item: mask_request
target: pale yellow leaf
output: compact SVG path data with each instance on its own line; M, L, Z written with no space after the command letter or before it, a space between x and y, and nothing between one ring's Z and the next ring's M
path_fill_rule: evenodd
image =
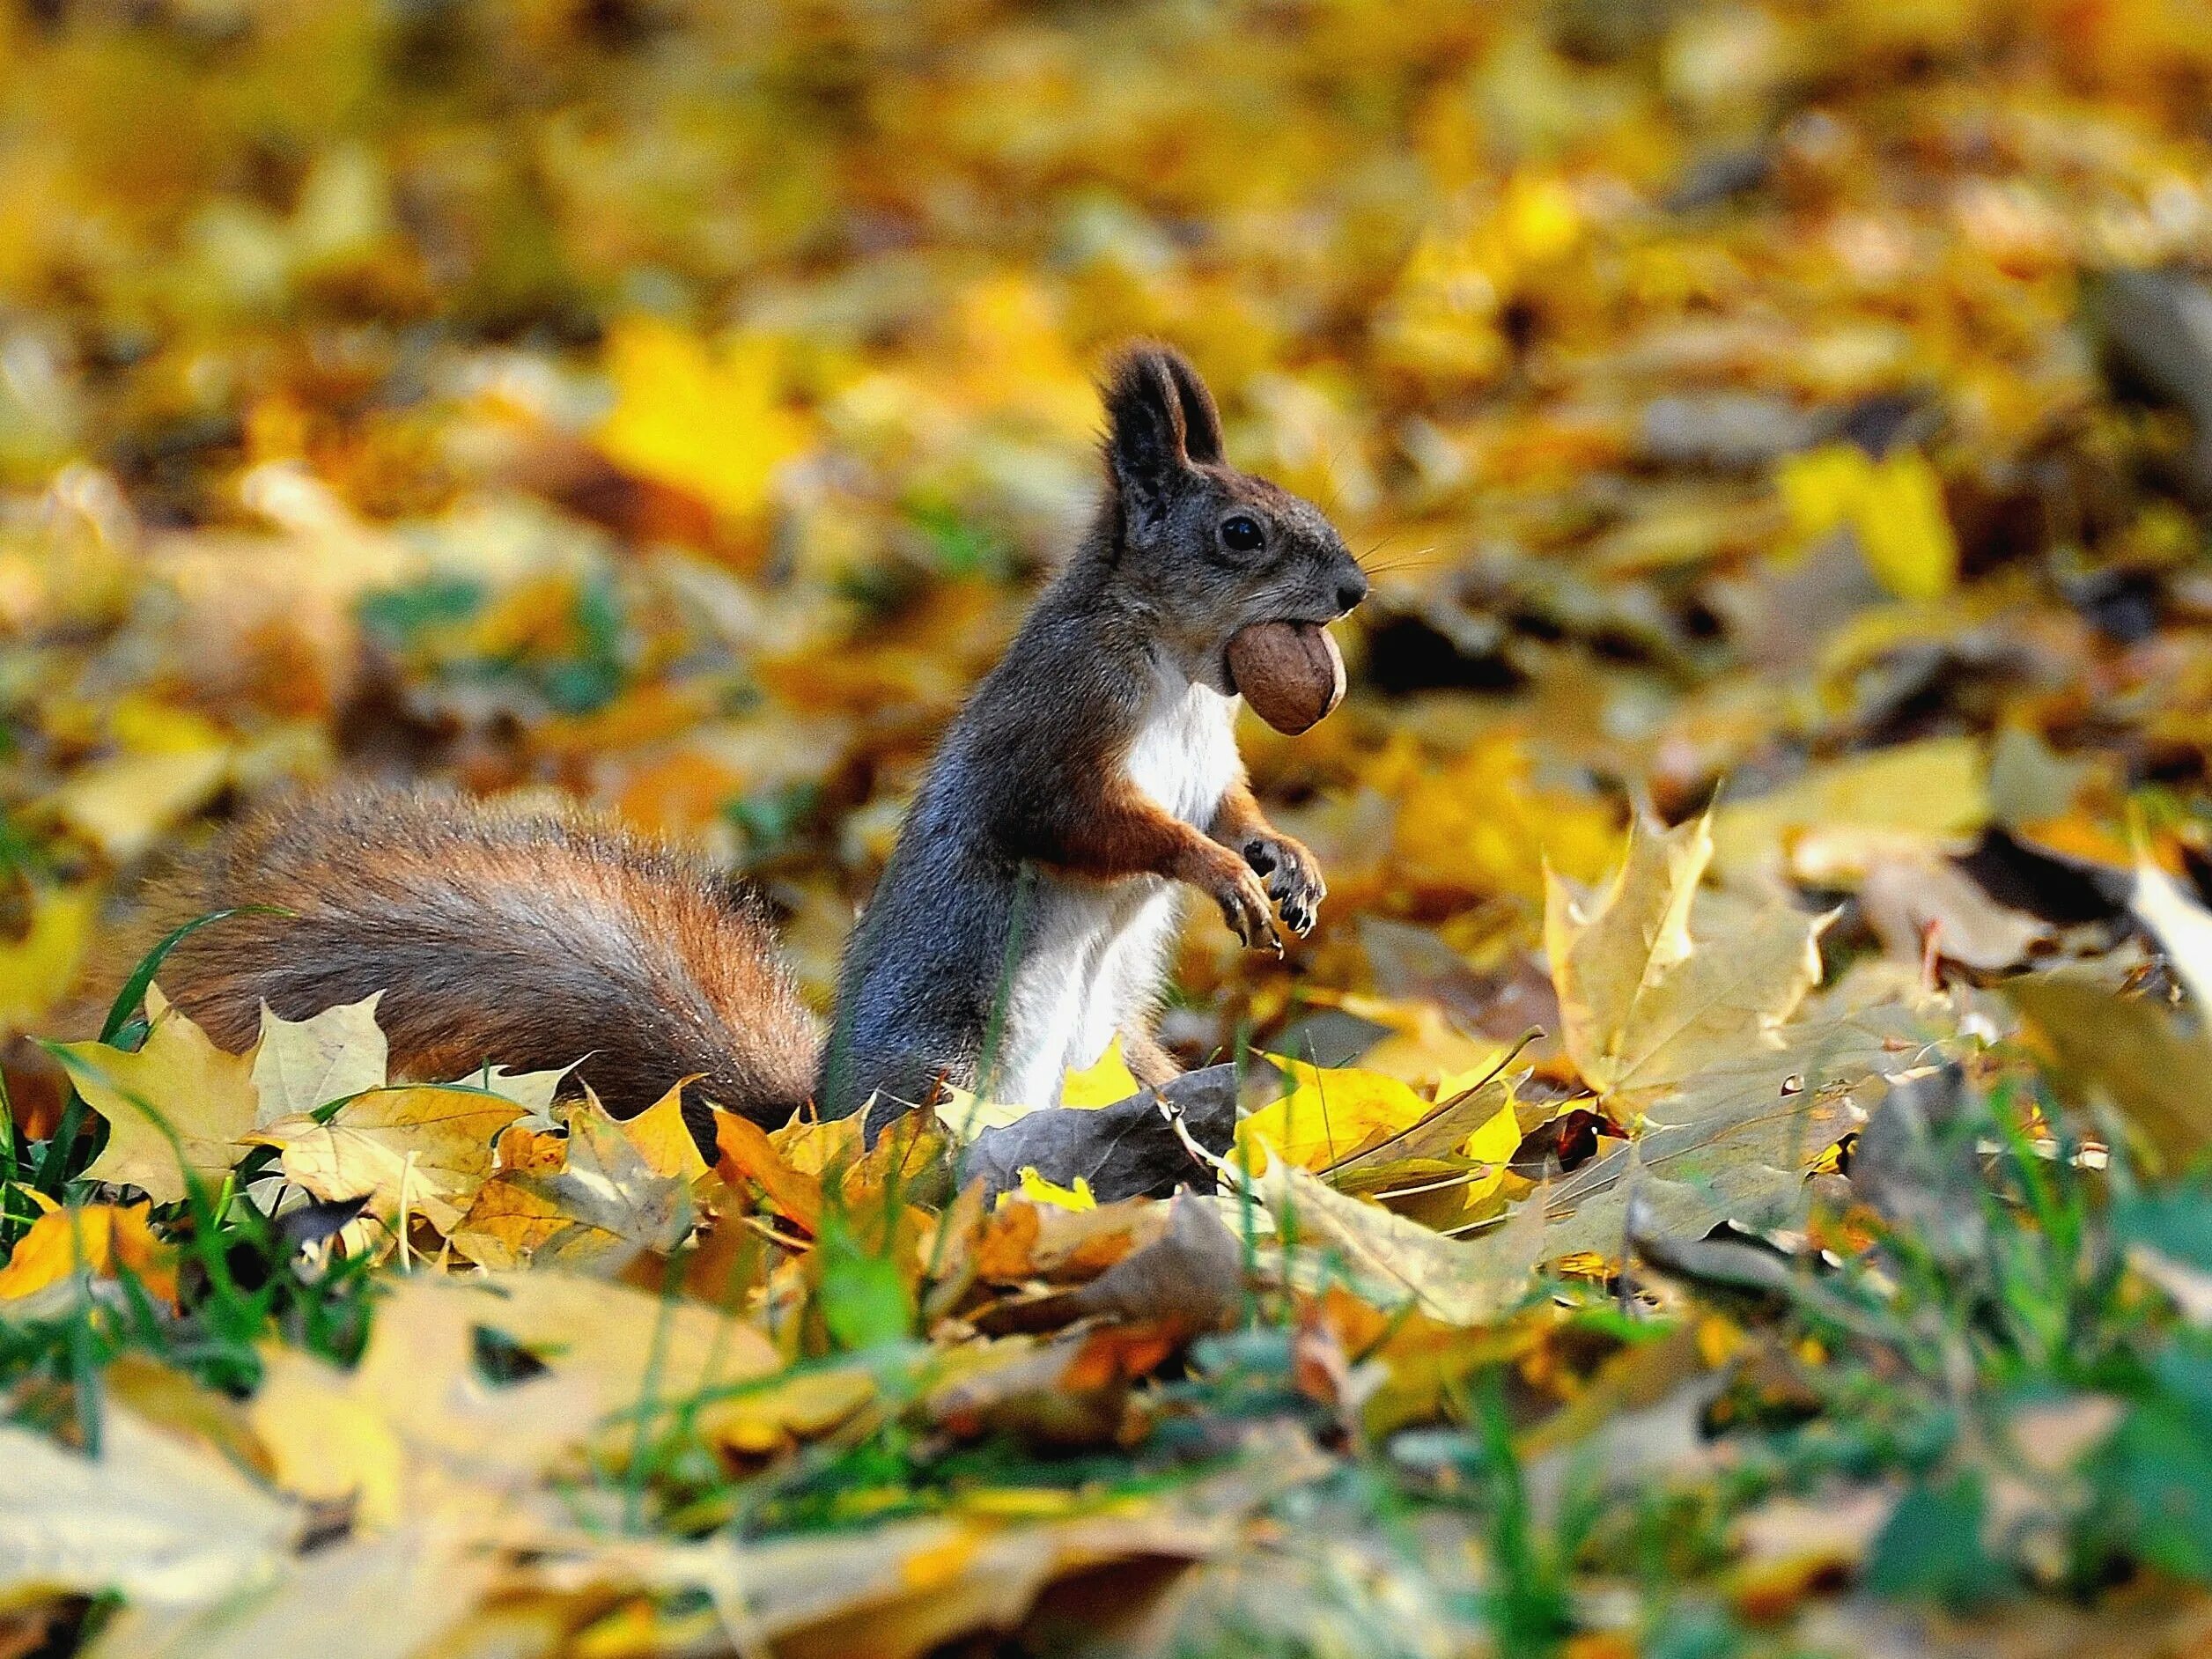
M1716 899L1715 918L1693 933L1691 915L1713 845L1706 820L1665 830L1643 823L1633 830L1628 854L1613 879L1594 895L1580 896L1554 876L1547 896L1545 938L1560 1006L1564 1043L1583 1080L1601 1095L1648 1097L1746 1048L1772 1048L1775 1032L1820 977L1817 939L1829 918L1805 914L1781 903L1759 907Z
M781 1365L774 1346L755 1328L689 1300L660 1298L621 1285L547 1271L467 1279L421 1275L397 1279L380 1304L366 1353L350 1373L281 1346L264 1351L268 1378L249 1407L255 1433L268 1448L284 1488L322 1500L358 1496L362 1523L372 1530L394 1525L419 1506L422 1494L462 1484L493 1493L514 1491L601 1430L609 1416L651 1397L665 1403L766 1375ZM498 1385L483 1377L476 1360L479 1331L495 1331L526 1349L546 1368L542 1372Z
M79 769L51 797L55 812L70 830L93 844L113 863L126 864L145 854L159 838L214 798L228 781L232 763L229 747L121 754Z
M277 1147L286 1178L327 1201L366 1197L365 1213L388 1221L399 1216L403 1198L409 1213L420 1215L443 1234L451 1232L492 1171L492 1145L501 1129L521 1115L521 1108L511 1101L474 1090L422 1085L375 1090L350 1099L327 1124L302 1113L272 1122L248 1138L254 1142Z
M56 1592L94 1596L117 1590L138 1604L176 1607L206 1605L269 1578L296 1537L300 1521L296 1508L240 1474L225 1459L163 1434L111 1402L102 1414L100 1454L92 1457L24 1427L0 1423L0 1597L11 1602Z
M260 1039L254 1052L251 1075L259 1096L259 1124L264 1125L289 1115L306 1112L349 1096L385 1086L388 1044L374 1017L381 992L357 1003L334 1006L301 1021L284 1021L263 1003Z
M435 1645L477 1609L498 1570L498 1558L470 1537L471 1530L439 1516L380 1537L350 1537L287 1562L280 1574L211 1608L184 1611L126 1607L101 1631L85 1659L313 1659L341 1653L348 1659L409 1659L445 1649Z
M1037 1109L1028 1105L986 1101L968 1089L948 1085L941 1088L933 1110L936 1119L955 1142L963 1145L989 1130L1001 1128L1022 1119ZM865 1113L855 1113L854 1117L864 1117Z
M1537 1259L1542 1240L1541 1215L1527 1206L1508 1224L1472 1240L1454 1239L1376 1205L1335 1191L1320 1178L1279 1160L1257 1183L1279 1232L1294 1230L1301 1243L1333 1257L1355 1276L1361 1293L1384 1304L1410 1301L1428 1316L1450 1324L1472 1325L1495 1319L1519 1300Z
M1988 764L1985 747L1978 738L1941 737L1889 748L1822 765L1781 789L1746 800L1725 800L1713 815L1714 860L1723 873L1745 872L1786 861L1792 874L1805 881L1832 885L1860 876L1875 859L1972 835L1989 821Z
M247 1059L224 1052L181 1012L150 998L150 1010L158 1008L148 1036L135 1054L90 1041L57 1047L82 1097L109 1124L109 1141L85 1174L89 1179L138 1187L159 1205L181 1201L187 1194L187 1169L211 1185L218 1184L245 1151L240 1140L255 1127L258 1102Z

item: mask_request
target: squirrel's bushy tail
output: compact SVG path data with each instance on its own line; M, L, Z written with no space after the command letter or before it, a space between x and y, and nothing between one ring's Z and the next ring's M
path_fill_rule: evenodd
M222 1047L240 1051L254 1040L263 1002L289 1020L384 992L377 1016L389 1040L393 1075L424 1080L460 1078L490 1063L528 1071L571 1065L617 1116L643 1110L683 1076L700 1074L697 1092L763 1124L781 1123L810 1095L820 1040L756 906L699 862L572 811L507 807L425 792L356 788L298 797L255 813L156 888L153 924L165 928L214 910L260 904L288 913L237 915L193 933L175 948L158 976L163 992Z

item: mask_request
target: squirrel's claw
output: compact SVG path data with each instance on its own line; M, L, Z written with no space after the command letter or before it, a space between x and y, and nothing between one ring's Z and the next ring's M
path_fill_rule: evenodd
M1223 914L1224 920L1247 948L1272 947L1279 956L1283 947L1272 918L1269 896L1256 875L1249 869L1232 864L1224 873L1220 886L1213 888L1213 896Z
M1307 936L1316 924L1319 904L1328 889L1311 853L1290 838L1278 836L1251 838L1243 848L1244 859L1252 869L1265 878L1267 895L1279 909L1284 924L1300 937Z

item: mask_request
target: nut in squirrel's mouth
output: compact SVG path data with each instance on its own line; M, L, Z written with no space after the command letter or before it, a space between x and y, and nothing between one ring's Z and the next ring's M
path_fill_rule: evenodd
M1294 735L1310 728L1336 706L1345 690L1346 676L1342 654L1324 623L1301 620L1280 620L1252 624L1240 630L1228 643L1224 658L1229 682L1264 720L1279 731Z

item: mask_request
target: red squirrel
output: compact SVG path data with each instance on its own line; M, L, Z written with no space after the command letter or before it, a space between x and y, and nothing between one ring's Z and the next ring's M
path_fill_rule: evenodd
M159 980L173 1003L232 1051L252 1043L262 1003L294 1020L378 992L394 1075L453 1079L491 1062L522 1070L569 1066L620 1116L645 1108L682 1076L701 1074L698 1093L763 1124L780 1124L810 1099L825 1118L873 1106L869 1131L951 1085L1028 1105L1056 1104L1064 1071L1094 1062L1117 1033L1133 1074L1154 1085L1176 1073L1151 1027L1185 891L1203 891L1247 946L1281 949L1274 916L1297 934L1309 931L1326 888L1311 852L1269 823L1251 794L1234 739L1229 640L1253 623L1329 623L1366 597L1368 579L1316 506L1228 463L1215 403L1194 369L1172 350L1146 344L1120 356L1107 381L1106 487L1091 529L947 732L844 956L835 1028L826 1046L794 989L760 911L701 863L589 819L423 793L343 791L280 803L247 818L157 896L155 921L169 925L215 909L264 905L193 932L163 963Z

